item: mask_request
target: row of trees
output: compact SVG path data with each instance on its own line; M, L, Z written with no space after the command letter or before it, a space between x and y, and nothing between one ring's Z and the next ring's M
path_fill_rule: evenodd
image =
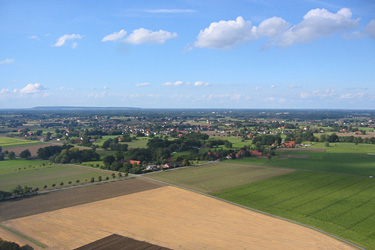
M30 195L34 195L38 193L39 188L36 188L34 189L31 187L26 186L22 187L21 185L17 185L17 187L11 190L13 191L9 192L5 191L0 191L0 200L2 200L11 197L22 197Z

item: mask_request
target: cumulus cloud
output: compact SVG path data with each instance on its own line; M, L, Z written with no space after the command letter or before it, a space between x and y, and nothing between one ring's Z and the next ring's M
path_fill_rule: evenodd
M333 13L325 9L316 8L308 11L301 22L293 26L285 20L279 17L272 17L264 20L257 26L253 26L250 21L246 21L240 16L235 20L212 22L207 29L201 30L193 47L221 49L230 49L239 44L264 37L268 38L268 44L264 47L267 48L272 45L276 45L280 47L287 47L294 44L311 42L323 37L330 37L336 34L349 32L358 27L359 19L353 19L351 10L348 8L343 8L335 13ZM375 22L373 19L362 32L370 37L375 38ZM353 37L363 33L357 31L358 34L353 33Z
M315 90L311 92L301 92L300 94L300 98L304 99L312 97L317 97L324 98L329 97L336 96L336 93L334 89L330 89L328 88L323 91L321 90Z
M364 97L365 95L365 93L357 93L353 94L347 93L349 94L344 94L339 97L342 99L360 99Z
M332 13L325 9L318 9L320 8L311 10L303 17L303 21L287 30L287 31L283 33L278 45L282 47L286 47L298 43L305 43L313 41L318 39L322 37L329 37L339 32L349 31L355 28L358 24L359 20L357 19L352 19L352 14L351 10L347 8L343 8L336 13Z
M111 41L116 41L123 38L127 33L126 31L122 29L122 30L118 31L120 32L115 32L104 37L103 36L102 42Z
M211 84L208 82L196 81L194 84L194 86L208 86Z
M35 94L41 92L43 90L44 90L48 89L39 83L28 83L24 88L20 89L14 89L14 93L23 95L26 94Z
M5 59L1 61L0 60L0 64L10 64L16 62L14 61L16 60L12 59L6 58L8 59Z
M283 19L278 17L272 17L261 22L257 28L256 31L257 35L260 36L274 37L278 36L289 28L290 24Z
M191 9L149 9L151 10L146 10L143 12L154 13L191 13L196 12L195 10Z
M371 37L373 39L375 39L375 20L371 20L364 30L363 32L367 35Z
M234 46L256 38L255 29L250 21L246 21L240 16L234 20L214 22L210 24L208 28L201 30L194 45L196 47L204 48L227 49L233 48Z
M174 82L167 82L162 85L166 86L180 86L184 84L185 83L181 81L178 81Z
M148 86L151 84L147 82L145 82L143 83L136 84L136 87L143 87Z
M173 33L166 31L162 30L156 31L152 31L144 28L141 28L134 30L124 41L128 43L135 44L162 44L166 42L168 40L177 37L177 33Z
M83 37L84 36L77 34L66 35L68 34L61 36L54 45L55 47L59 47L63 46L66 42L67 40L82 39Z

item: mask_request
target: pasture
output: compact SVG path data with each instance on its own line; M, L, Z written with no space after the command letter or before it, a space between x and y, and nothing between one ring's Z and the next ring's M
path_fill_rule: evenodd
M96 182L101 175L103 181L107 176L112 180L111 172L93 168L68 165L49 165L44 167L32 168L27 167L34 164L25 161L22 163L17 161L19 169L20 167L22 171L12 172L12 168L17 169L16 165L6 170L8 173L0 174L0 190L6 191L10 191L18 185L24 186L26 185L35 188L39 188L39 190L45 190L44 186L47 185L47 189L52 189L69 186L90 182L93 176ZM26 171L23 167L22 166L26 167Z
M49 166L49 162L48 161L38 160L28 160L17 159L13 160L10 160L0 161L0 175L18 172L21 171L28 171L33 169L37 169Z
M253 182L274 176L285 174L290 172L293 170L288 170L255 166L242 164L235 164L219 162L216 162L200 166L192 166L192 167L176 169L172 171L157 172L147 175L148 177L185 187L207 193L213 192Z
M32 238L51 249L74 249L113 234L121 235L172 249L183 249L187 250L204 249L327 249L355 249L340 241L316 231L291 223L245 209L219 200L171 186L166 186L141 192L98 201L5 221L0 224L4 226Z
M212 195L243 205L306 224L310 225L351 241L359 245L369 249L375 249L375 182L373 179L341 175L298 171L275 177L217 192Z
M28 140L18 139L7 137L0 137L0 146L4 149L10 148L13 147L33 145L42 144L41 142Z

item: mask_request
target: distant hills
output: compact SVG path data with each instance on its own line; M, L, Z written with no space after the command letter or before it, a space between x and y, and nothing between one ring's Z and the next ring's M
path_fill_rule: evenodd
M41 106L37 107L30 108L33 110L54 110L58 111L77 110L139 110L142 108L132 107L91 107L73 106Z

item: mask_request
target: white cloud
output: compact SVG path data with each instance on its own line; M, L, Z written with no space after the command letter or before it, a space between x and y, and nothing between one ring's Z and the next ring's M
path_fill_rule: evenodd
M63 87L58 88L59 91L72 91L75 89L73 88L66 88L62 86Z
M197 11L190 9L149 9L151 10L146 10L143 12L154 13L192 13Z
M278 17L272 17L261 22L257 28L256 30L256 34L260 37L264 36L269 37L276 37L280 36L283 32L287 31L290 25L290 24L283 19Z
M145 82L143 83L136 84L136 87L143 87L148 86L151 84L147 82Z
M46 87L45 87L39 83L28 83L24 88L20 89L14 89L14 91L12 92L17 93L22 95L27 94L35 94L41 92L42 90L46 90Z
M343 8L335 14L330 12L325 9L318 9L320 8L311 10L303 17L303 21L296 25L292 27L282 35L281 39L278 44L278 45L282 47L286 47L298 43L304 43L313 41L318 39L322 37L329 37L335 34L335 33L348 31L354 29L358 25L359 19L352 19L352 14L351 10L347 8Z
M77 34L66 35L68 34L61 36L54 45L56 47L60 47L64 45L67 40L82 39L83 37L84 36Z
M6 58L8 59L5 59L1 61L0 60L0 64L10 64L16 62L14 61L16 60L12 59Z
M75 49L77 47L78 43L77 42L73 42L72 44L72 48Z
M342 99L360 99L364 97L365 95L365 93L357 93L353 94L347 93L349 94L344 94L339 97Z
M194 84L194 86L208 86L211 84L208 82L196 81Z
M239 44L256 38L255 33L255 29L250 21L246 21L240 16L235 20L223 21L215 22L211 23L207 29L201 30L194 45L196 47L204 48L227 49L233 48L234 46Z
M257 91L261 90L261 87L257 87L259 86L255 87L255 91Z
M270 88L276 88L276 85L271 85Z
M123 41L133 44L162 44L164 43L168 40L177 37L177 33L173 33L166 31L162 30L156 31L152 31L144 28L140 28L135 30Z
M310 97L312 95L306 92L301 92L300 94L300 98L301 98L305 99Z
M309 93L310 92L301 92L300 94L300 98L304 99L312 97L318 97L323 98L336 96L336 93L334 89L329 89L329 88L323 91L319 90L315 90Z
M179 86L184 84L184 82L180 81L175 81L177 82L172 83L174 82L167 82L162 85L166 86Z
M289 87L290 88L300 88L302 86L298 86L294 84L290 84Z
M373 39L375 39L375 20L371 20L364 30L363 32L367 35L371 37Z
M111 41L116 41L123 38L127 33L126 31L122 29L122 30L118 31L120 32L115 32L106 36L102 39L102 42Z
M41 40L37 37L39 36L33 35L31 36L30 36L27 38L34 40L40 41Z
M8 89L1 89L0 92L0 94L5 94L10 93L10 90Z

